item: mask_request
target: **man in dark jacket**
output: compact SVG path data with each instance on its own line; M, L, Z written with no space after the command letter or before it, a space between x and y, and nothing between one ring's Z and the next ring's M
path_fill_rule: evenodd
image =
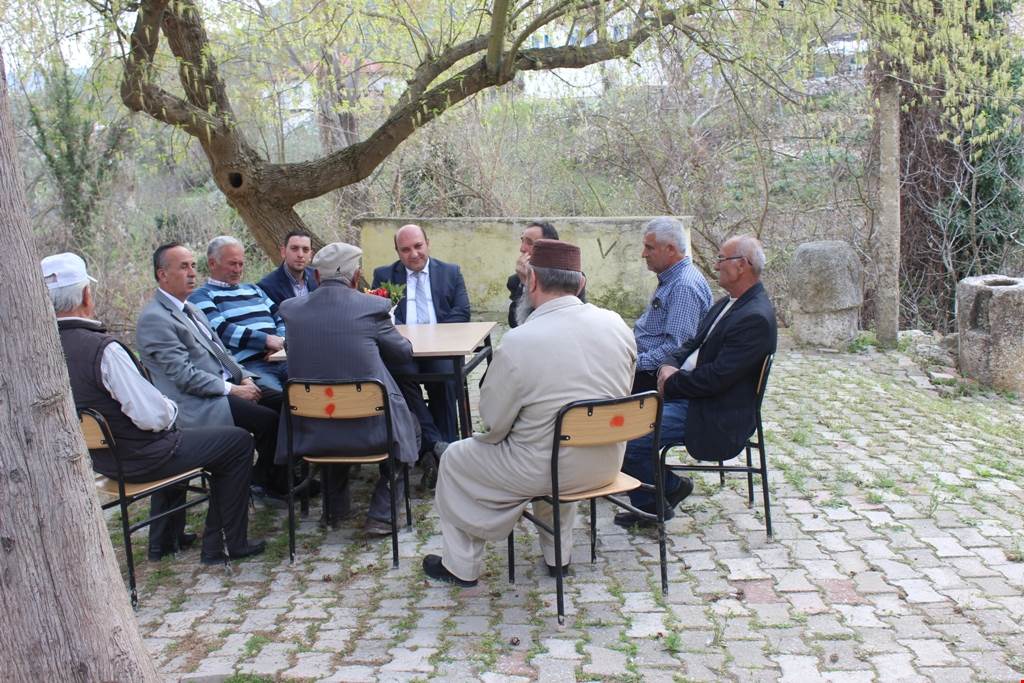
M361 249L344 243L332 243L320 250L314 262L320 288L309 297L286 300L280 310L289 330L288 353L293 380L342 381L361 379L375 379L383 382L388 391L394 444L386 444L386 424L376 417L345 421L293 418L293 441L295 452L302 455L318 455L359 452L382 452L392 445L397 449L397 459L407 463L415 462L419 453L420 428L389 370L406 369L413 363L411 343L401 336L389 318L389 300L358 291ZM365 530L372 535L390 534L390 502L386 470L382 470L368 510ZM331 475L331 510L326 511L324 522L329 524L348 513L347 471L339 471ZM279 461L287 455L287 429L279 429Z
M703 318L694 337L684 343L677 353L658 369L658 387L665 399L662 418L661 444L683 443L691 455L699 460L720 461L730 459L740 452L756 425L756 388L762 364L766 356L775 352L777 341L777 326L774 309L759 279L765 264L765 255L759 242L753 236L737 236L722 244L716 265L719 284L729 294L713 305ZM650 438L629 441L622 470L650 484L654 480ZM674 516L674 507L693 490L693 482L665 471L666 519ZM633 513L623 512L615 515L615 523L627 527L642 521Z
M288 232L281 247L282 264L259 281L258 285L276 305L287 299L306 296L317 288L313 268L309 267L313 256L310 233L305 230L298 229Z
M534 243L539 239L559 240L559 235L554 226L548 222L534 221L527 225L521 234L520 241L519 255L517 259L515 271L508 279L506 285L510 294L509 298L508 321L510 328L516 327L519 323L517 309L522 298L528 263L532 254Z
M176 423L178 407L145 379L142 367L126 347L107 333L102 324L93 319L94 308L90 277L81 258L71 252L45 257L40 265L54 307L76 408L97 410L109 424L115 444L113 448L91 451L94 470L108 477L119 477L119 465L127 482L139 483L167 478L200 466L211 473L212 491L203 535L201 559L205 565L224 561L224 541L230 559L262 553L265 543L250 543L247 538L247 504L254 440L248 432L236 427L209 427L177 430ZM155 520L150 526L149 559L156 560L192 544L196 535L184 533L185 512ZM184 491L162 491L151 496L152 515L183 503Z

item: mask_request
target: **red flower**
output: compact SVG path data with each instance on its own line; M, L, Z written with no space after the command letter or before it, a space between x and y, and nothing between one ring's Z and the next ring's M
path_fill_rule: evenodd
M377 296L385 298L389 298L389 292L384 288L379 288L375 289L366 290L366 293Z

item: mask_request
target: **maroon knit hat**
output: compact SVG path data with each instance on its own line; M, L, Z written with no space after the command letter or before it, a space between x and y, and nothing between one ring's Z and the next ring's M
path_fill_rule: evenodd
M561 240L543 239L538 239L534 244L530 262L531 266L543 268L549 268L577 272L582 272L581 263L581 252L578 246Z

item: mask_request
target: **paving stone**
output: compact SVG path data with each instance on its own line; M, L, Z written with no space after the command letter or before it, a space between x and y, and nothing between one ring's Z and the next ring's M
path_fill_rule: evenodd
M621 676L626 674L627 658L624 653L606 648L587 645L584 649L590 661L583 666L584 673L600 676Z
M921 666L944 666L957 664L961 661L951 653L946 643L939 639L908 639L898 641L913 651L916 661Z

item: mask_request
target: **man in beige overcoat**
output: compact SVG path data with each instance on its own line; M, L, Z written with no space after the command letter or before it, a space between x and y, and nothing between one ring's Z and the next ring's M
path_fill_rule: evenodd
M511 532L531 497L551 493L551 450L556 414L563 405L576 400L619 397L629 395L636 361L635 337L618 314L580 301L576 295L583 287L579 247L557 240L536 241L517 318L523 323L506 333L491 362L480 395L479 412L487 431L451 444L441 459L436 495L443 541L442 556L427 555L423 563L427 576L461 586L474 586L483 568L484 542L504 539ZM561 491L571 493L604 485L614 480L621 465L625 445L562 449L559 471ZM575 503L561 506L561 518L567 521L561 552L567 566L571 553ZM556 572L552 535L538 529L545 560L552 575ZM533 503L535 516L549 524L553 516L550 504Z

